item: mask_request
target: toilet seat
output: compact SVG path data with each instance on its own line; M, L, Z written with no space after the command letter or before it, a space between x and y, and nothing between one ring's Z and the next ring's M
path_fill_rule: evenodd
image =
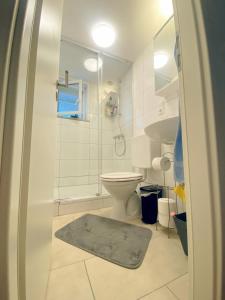
M118 182L132 181L137 180L141 180L143 179L143 175L138 173L128 172L115 172L113 173L109 173L103 174L100 176L103 181Z

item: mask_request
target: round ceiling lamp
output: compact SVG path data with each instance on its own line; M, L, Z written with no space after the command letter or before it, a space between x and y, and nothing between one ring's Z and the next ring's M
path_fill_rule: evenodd
M169 17L173 15L174 11L173 7L173 3L172 0L160 0L160 10L162 15L168 18Z
M154 55L154 69L160 69L165 66L168 62L169 58L168 54L165 52L156 52Z
M95 25L92 30L92 37L96 45L103 48L107 48L111 46L112 46L115 41L116 37L116 34L114 29L110 24L104 23L99 23Z
M98 58L99 59L95 58L89 58L84 61L84 65L87 70L91 72L96 72L102 67L103 63L102 59Z

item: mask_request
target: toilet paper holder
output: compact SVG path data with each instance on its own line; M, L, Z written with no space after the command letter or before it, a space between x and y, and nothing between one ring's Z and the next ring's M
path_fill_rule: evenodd
M171 162L172 163L175 161L172 158L168 157L168 153L169 154L173 156L173 153L171 152L166 152L162 154L163 155L159 157L155 157L152 161L152 168L157 171L164 171L164 172L169 170L171 166Z

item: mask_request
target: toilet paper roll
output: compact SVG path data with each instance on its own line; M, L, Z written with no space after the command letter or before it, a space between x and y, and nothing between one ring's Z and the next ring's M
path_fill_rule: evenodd
M156 170L166 171L170 169L171 165L170 159L166 157L157 157L153 159L152 164L153 169Z
M171 228L175 228L175 224L173 218L169 216L171 212L175 212L176 210L176 200L168 198L159 198L158 201L158 218L159 222L162 226Z

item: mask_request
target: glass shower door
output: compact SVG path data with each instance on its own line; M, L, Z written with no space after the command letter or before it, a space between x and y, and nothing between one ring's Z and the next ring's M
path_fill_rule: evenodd
M58 92L58 110L57 114L58 132L58 150L57 163L56 188L56 198L64 201L71 200L79 200L94 197L100 193L100 186L99 177L101 164L99 164L100 159L99 134L100 130L99 113L99 79L98 54L68 41L61 40L59 83ZM64 78L65 71L68 71L69 77L68 87L66 86Z
M131 156L131 141L133 125L132 121L133 119L132 94L132 80L131 63L127 61L113 57L104 53L99 56L102 67L99 71L100 82L99 87L99 97L100 101L99 106L99 111L100 135L99 139L101 164L99 158L99 170L103 173L107 173L125 171L132 171ZM108 193L102 185L101 190L103 195L108 194Z

